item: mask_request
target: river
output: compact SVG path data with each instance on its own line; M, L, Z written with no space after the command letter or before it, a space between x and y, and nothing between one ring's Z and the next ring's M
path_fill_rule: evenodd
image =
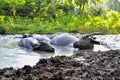
M30 51L26 49L24 49L18 46L18 42L20 41L20 38L16 38L22 35L0 35L0 68L8 67L12 67L16 68L23 67L25 65L30 65L32 66L36 64L39 60L39 59L43 58L47 58L58 55L64 55L68 56L73 54L75 49L71 48L63 47L59 47L55 46L57 47L53 46L55 47L55 52L53 53L39 51L39 52ZM101 46L103 45L93 45L95 46L93 50L94 51L106 51L112 49L120 49L120 35L100 35L96 36L98 41L100 41L106 44L107 45Z

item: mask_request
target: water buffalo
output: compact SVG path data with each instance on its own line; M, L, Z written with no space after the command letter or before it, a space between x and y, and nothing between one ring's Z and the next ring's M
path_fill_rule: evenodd
M47 43L43 41L39 42L38 40L33 37L29 37L21 39L18 45L22 47L24 47L28 49L35 50L33 51L40 50L48 52L54 52L55 51L53 47Z
M50 40L47 36L41 35L34 35L33 37L39 41L37 42L45 42L49 44L50 44Z
M96 38L92 36L94 35L98 35L102 33L95 32L95 33L85 35L85 36L79 38L79 40L74 43L73 46L75 48L79 48L80 50L83 49L93 49L94 48L94 44L96 44L100 45L100 42L95 40Z
M67 34L61 34L56 36L51 39L51 44L55 45L56 46L68 46L72 44L78 40L77 38L71 35Z

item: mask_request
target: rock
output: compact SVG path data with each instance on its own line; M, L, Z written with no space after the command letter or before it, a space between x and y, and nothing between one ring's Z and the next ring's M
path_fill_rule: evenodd
M16 76L19 77L22 75L22 71L18 69L17 71L16 69Z
M24 67L17 69L12 68L8 68L0 69L0 80L120 80L120 67L119 65L120 51L111 51L99 52L95 53L91 51L81 51L80 54L74 54L71 56L57 56L46 59L40 59L38 63L32 67L28 65L25 65ZM81 58L81 57L85 59L83 61ZM80 60L76 60L76 58L78 59Z
M31 66L27 65L26 65L21 69L25 70L25 74L29 74L32 68Z

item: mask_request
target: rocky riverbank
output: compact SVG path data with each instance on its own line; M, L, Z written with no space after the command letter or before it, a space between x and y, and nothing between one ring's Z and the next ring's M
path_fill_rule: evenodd
M17 69L11 68L13 67L8 68L0 69L0 80L120 80L120 50L111 50L109 51L101 52L85 51L75 52L75 54L71 56L59 56L53 57L46 59L40 59L38 63L34 66L25 65L24 67Z

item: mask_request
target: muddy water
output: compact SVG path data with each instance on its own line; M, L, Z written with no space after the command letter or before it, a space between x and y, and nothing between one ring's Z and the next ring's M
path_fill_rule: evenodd
M54 46L55 48L55 53L42 52L40 51L38 52L30 51L24 48L22 48L17 45L20 39L21 38L16 38L22 36L20 35L13 35L15 36L11 35L0 35L0 68L9 67L16 67L14 68L23 67L25 65L30 65L32 66L36 64L40 58L47 58L52 56L61 55L72 55L74 50L76 50L71 47L58 47ZM105 35L103 36L96 36L98 41L100 41L104 43L104 46L99 45L95 45L94 51L104 51L112 49L120 49L120 35Z

